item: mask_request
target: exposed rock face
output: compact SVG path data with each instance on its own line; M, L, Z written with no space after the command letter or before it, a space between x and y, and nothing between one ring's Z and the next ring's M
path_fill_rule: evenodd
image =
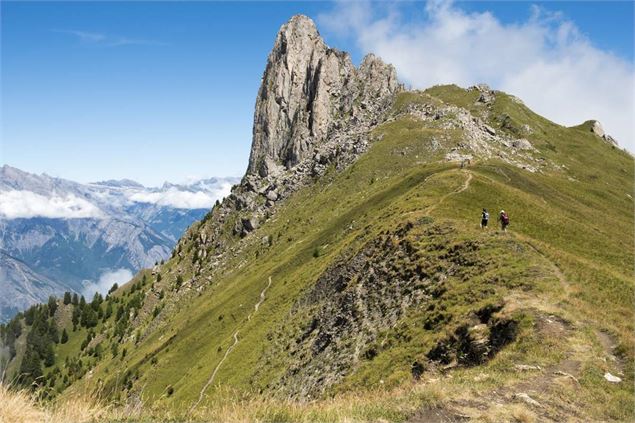
M604 137L605 136L605 132L600 122L598 121L594 121L592 126L591 131L600 137Z
M613 145L618 145L617 141L612 137L605 132L600 122L596 120L597 121L592 121L591 132L595 134L601 138L605 141Z
M453 328L449 337L439 337L438 344L421 345L420 358L427 357L428 361L469 366L487 361L516 336L517 323L500 314L504 307L502 302L474 308L460 326L452 326L451 318L445 307L440 305L446 298L448 277L466 281L475 274L497 266L484 257L483 243L470 240L455 243L446 251L449 240L459 233L453 225L437 224L425 218L414 222L407 222L394 230L385 232L370 240L361 249L344 252L317 278L314 286L298 299L290 311L286 322L267 334L271 347L260 356L263 363L281 356L285 358L287 369L279 380L268 386L286 397L311 398L321 395L337 384L359 366L372 360L393 342L386 335L386 330L395 329L397 322L415 309L429 311L418 321L425 331L440 332L442 328ZM425 370L424 363L416 361L412 365L412 376L417 380ZM290 335L288 322L300 322Z
M370 119L369 111L387 106L392 95L400 89L394 68L372 55L368 55L357 70L353 64L348 54L328 47L321 38L312 20L306 16L298 15L281 27L270 55L256 102L253 131L253 141L247 174L258 174L263 177L278 172L283 167L290 168L312 153L313 147L323 142L340 121Z
M495 98L495 92L486 84L481 83L470 87L467 89L471 91L476 91L480 92L479 98L476 101L480 103L489 104L493 102Z

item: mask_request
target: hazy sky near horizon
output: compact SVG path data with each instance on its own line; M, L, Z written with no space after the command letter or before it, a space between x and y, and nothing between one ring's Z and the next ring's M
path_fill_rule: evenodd
M401 80L419 89L437 83L455 82L465 86L481 81L519 96L533 109L556 122L569 125L597 117L622 145L635 152L633 128L633 2L337 2L1 2L1 44L2 132L0 162L34 173L42 172L82 182L127 178L149 185L213 176L242 176L248 161L255 99L267 58L279 27L294 14L303 13L313 18L329 46L349 51L357 64L366 52L375 52L396 66Z

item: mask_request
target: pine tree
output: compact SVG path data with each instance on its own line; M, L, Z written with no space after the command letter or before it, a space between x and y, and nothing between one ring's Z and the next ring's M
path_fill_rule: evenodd
M78 306L76 306L73 308L72 317L72 322L74 326L78 326L77 325L79 322L81 314L81 312Z
M63 300L63 304L66 305L70 304L72 300L71 297L71 293L67 291L64 294Z
M83 308L81 315L81 325L87 328L91 328L96 326L97 324L97 315L93 309L94 308L90 307L87 306Z
M49 343L46 348L43 359L44 360L44 364L47 368L48 367L52 366L55 362L55 356L53 348L53 345Z
M108 300L103 318L103 320L104 322L109 319L113 312L113 309L112 302Z
M78 295L77 293L73 293L72 299L72 303L75 307L76 306L79 304L79 300Z
M33 386L34 383L39 381L43 374L40 359L37 353L32 350L27 348L23 357L19 372L20 376L19 381L22 386L29 387Z
M61 337L60 341L62 345L68 342L68 335L66 329L64 327Z
M103 301L103 297L97 292L95 294L91 303L91 307L92 307L94 311L98 311L98 310L100 306Z
M52 296L49 296L48 303L48 313L50 317L54 316L58 306L56 297Z
M49 326L49 339L54 343L59 343L59 332L57 326L57 325L53 320Z
M37 310L36 306L32 306L24 312L24 317L26 326L31 326L33 323L35 318L36 310Z
M117 309L116 318L117 322L118 321L124 316L125 312L124 306L123 305L119 305Z

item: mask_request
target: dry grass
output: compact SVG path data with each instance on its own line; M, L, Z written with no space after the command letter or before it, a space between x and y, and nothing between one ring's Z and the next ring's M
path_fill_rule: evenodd
M231 391L224 392L218 396L208 406L197 409L188 417L195 421L244 422L336 422L401 421L422 407L429 408L437 407L448 397L444 387L435 384L413 383L387 390L379 389L362 393L343 393L332 398L303 402L260 397L239 398L235 397L231 398Z
M344 394L328 399L306 402L258 397L241 397L230 391L224 391L207 406L198 408L192 414L175 412L174 410L152 409L135 407L129 408L117 408L104 405L92 398L85 396L80 396L58 402L45 404L39 401L30 392L23 390L11 390L5 385L0 385L0 423L77 423L102 421L117 422L171 421L206 422L338 422L401 421L421 407L438 407L448 395L442 386L416 383L389 390L378 390L362 394Z
M527 408L527 406L519 404L508 404L500 405L496 405L479 415L475 416L476 420L490 423L533 423L537 421L537 415Z
M0 420L4 423L23 423L43 421L47 421L47 414L38 407L34 398L31 394L25 391L21 391L17 392L9 391L8 387L4 385L0 385Z
M34 394L26 390L10 390L7 385L0 384L0 423L66 423L70 422L77 423L96 421L108 414L109 408L88 397L81 396L72 398L46 407L38 400Z

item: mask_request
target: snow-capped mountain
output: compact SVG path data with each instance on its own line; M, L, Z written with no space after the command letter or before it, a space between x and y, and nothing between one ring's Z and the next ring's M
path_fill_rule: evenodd
M6 320L19 309L69 289L90 295L94 291L107 289L115 282L125 282L135 272L169 256L176 241L187 227L204 216L216 200L226 196L238 178L213 178L182 185L167 183L158 188L149 188L130 180L115 180L84 184L45 175L34 175L6 165L0 168L0 247L5 257L0 274L2 293L0 297L0 321Z

